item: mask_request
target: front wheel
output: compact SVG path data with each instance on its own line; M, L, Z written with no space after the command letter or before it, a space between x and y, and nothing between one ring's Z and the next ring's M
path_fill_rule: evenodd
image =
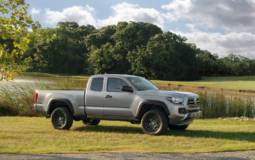
M141 125L142 123L142 128L145 133L152 135L157 135L166 133L168 128L167 125L168 124L167 121L166 115L160 110L150 110L144 114L142 118Z
M186 130L188 127L188 125L169 125L170 130Z
M100 121L99 119L85 119L87 120L82 120L85 125L97 125L101 122Z
M56 107L58 108L54 109L51 115L51 120L52 124L55 129L70 129L73 123L73 118L71 113L67 108L63 107Z

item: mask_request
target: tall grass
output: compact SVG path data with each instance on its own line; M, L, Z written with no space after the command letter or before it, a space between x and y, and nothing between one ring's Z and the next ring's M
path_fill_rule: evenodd
M225 95L223 92L217 93L211 94L213 93L204 92L200 92L199 95L200 95L201 103L201 108L203 112L203 117L206 118L227 117L245 117L254 118L255 116L255 104L253 99L251 98L234 97L234 96L229 97L229 95Z
M22 116L35 116L39 115L37 114L32 111L33 103L33 98L34 90L36 89L47 90L52 89L50 90L61 89L84 89L85 85L85 81L78 78L63 77L57 78L47 77L49 78L42 78L43 80L27 83L5 82L1 82L0 89L0 116L4 116L8 115L15 116L17 115Z
M0 115L28 115L30 116L34 114L31 112L33 101L33 88L28 86L9 86L7 87L2 87L0 91L1 92L0 101Z
M33 99L33 93L35 89L84 89L87 81L87 77L81 77L73 76L75 77L59 76L46 76L40 77L41 81L38 81L38 74L37 76L26 77L24 78L37 81L31 83L18 83L12 82L0 83L0 116L7 115L36 116L32 111ZM171 90L189 91L194 92L200 95L201 107L203 114L203 118L230 117L246 117L255 118L255 92L246 92L243 90L231 90L202 87L195 86L195 87L184 85L179 85L163 83L155 83L160 89Z
M192 86L184 85L166 84L162 85L158 84L158 85L161 89L170 90L189 91L194 92L200 95L200 106L203 112L203 118L207 118L230 117L245 117L254 118L255 116L255 94L253 91L247 90L236 90L224 89L210 88L202 86Z

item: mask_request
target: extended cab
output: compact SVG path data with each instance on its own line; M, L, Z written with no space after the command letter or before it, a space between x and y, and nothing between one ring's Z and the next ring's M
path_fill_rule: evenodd
M95 75L90 77L85 90L36 90L34 96L34 110L38 112L44 113L47 117L51 117L51 121L54 128L59 129L68 129L72 126L73 120L82 120L85 124L94 125L98 125L101 120L115 120L128 121L132 123L141 124L142 128L145 133L155 135L165 133L169 129L173 129L185 130L195 117L199 117L201 113L199 106L199 96L196 94L188 92L168 91L163 91L159 89L149 81L142 77L130 75L112 74L104 74L102 75Z

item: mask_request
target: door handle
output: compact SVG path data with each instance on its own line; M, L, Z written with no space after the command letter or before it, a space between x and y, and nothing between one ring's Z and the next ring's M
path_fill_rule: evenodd
M112 98L112 96L110 95L106 95L105 98Z

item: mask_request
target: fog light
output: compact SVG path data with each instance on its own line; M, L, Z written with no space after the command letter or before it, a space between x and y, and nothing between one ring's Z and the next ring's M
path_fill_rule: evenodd
M179 108L179 113L182 114L186 114L187 112L188 111L184 108Z

